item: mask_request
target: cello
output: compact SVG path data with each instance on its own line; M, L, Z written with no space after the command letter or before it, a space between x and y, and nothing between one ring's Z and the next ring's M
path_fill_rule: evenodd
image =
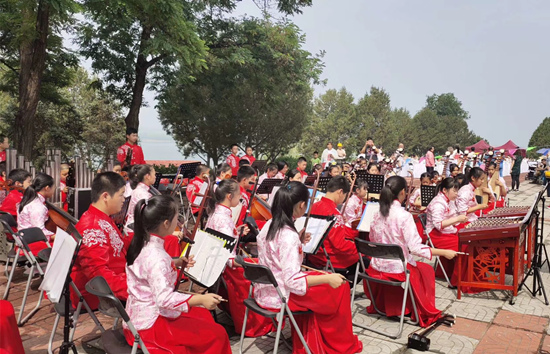
M74 226L78 223L78 219L77 219L65 211L59 208L52 203L46 200L46 205L48 209L49 218L45 224L46 229L54 233L56 233L58 227L63 230L67 231L70 225Z

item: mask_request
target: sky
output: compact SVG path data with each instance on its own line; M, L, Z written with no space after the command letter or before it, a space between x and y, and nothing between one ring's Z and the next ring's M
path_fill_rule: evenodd
M424 0L420 1L398 0L313 0L313 6L303 9L303 14L291 17L293 21L306 35L305 49L313 53L325 50L323 79L327 79L327 85L314 88L317 96L327 90L345 87L359 100L372 86L384 88L390 94L392 107L404 107L413 115L425 105L426 97L433 94L454 93L472 117L468 121L470 129L497 147L510 139L522 147L526 147L533 132L543 119L550 116L550 1L464 0L460 1ZM165 133L157 117L153 92L146 92L145 97L150 106L141 109L140 128L141 143L147 160L162 160L183 159L172 138ZM233 15L260 16L260 11L251 0L242 0Z

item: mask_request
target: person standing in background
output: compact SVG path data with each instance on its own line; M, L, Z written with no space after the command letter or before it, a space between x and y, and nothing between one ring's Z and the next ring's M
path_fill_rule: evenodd
M432 174L434 170L435 164L434 148L433 146L429 148L426 154L426 169L428 173Z
M117 159L120 163L123 168L127 166L131 166L141 164L145 164L143 152L141 147L137 145L138 139L138 133L137 129L133 128L127 128L126 133L126 143L119 147L117 151Z

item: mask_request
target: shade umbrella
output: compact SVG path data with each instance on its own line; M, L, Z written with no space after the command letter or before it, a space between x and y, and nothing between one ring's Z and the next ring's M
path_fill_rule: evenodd
M549 151L550 153L550 148L544 148L537 150L537 153L543 155L548 155Z

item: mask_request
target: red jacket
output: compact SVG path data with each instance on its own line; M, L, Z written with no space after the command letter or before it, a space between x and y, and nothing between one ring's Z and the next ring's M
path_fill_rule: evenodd
M103 276L106 280L114 294L119 299L124 301L128 298L126 275L125 271L126 261L126 252L120 232L109 216L91 205L87 211L83 214L76 226L76 228L82 236L82 243L72 270L72 278L76 286L92 309L97 309L99 303L98 298L88 293L85 289L85 285L88 281L97 276ZM71 300L75 307L79 300L75 293L71 290Z
M237 176L238 171L239 167L239 160L238 156L234 155L235 154L231 154L227 157L226 162L231 168L232 172L232 176Z
M6 161L6 151L4 150L5 151L1 151L0 154L0 162Z
M121 163L121 167L125 167L125 162L128 151L130 149L132 150L131 165L141 164L145 164L144 156L142 149L139 145L133 145L127 142L119 147L117 151L117 160Z
M198 177L195 177L187 186L186 191L186 195L190 204L194 204L196 197L196 193L199 193L202 184L206 182L204 181ZM199 209L198 207L193 207L192 205L192 212L193 214L197 213Z
M245 155L239 160L247 160L250 164L251 166L256 160L257 159L253 156Z
M6 197L0 206L0 211L8 213L12 215L17 222L17 206L21 201L23 197L23 193L17 190L12 190ZM13 231L17 233L17 227L12 227ZM7 237L11 240L11 236Z
M241 195L241 201L242 207L236 226L241 226L244 222L244 220L250 201L251 194L244 188L241 186L239 186Z
M315 215L330 216L335 215L337 219L329 233L323 244L330 257L332 264L334 268L346 268L356 263L359 259L357 250L354 242L346 238L346 228L341 215L337 208L336 204L331 200L323 196L320 201L314 204L312 208L311 213ZM317 254L309 256L309 260L317 267L324 267L326 264L326 258L322 249L318 250Z

